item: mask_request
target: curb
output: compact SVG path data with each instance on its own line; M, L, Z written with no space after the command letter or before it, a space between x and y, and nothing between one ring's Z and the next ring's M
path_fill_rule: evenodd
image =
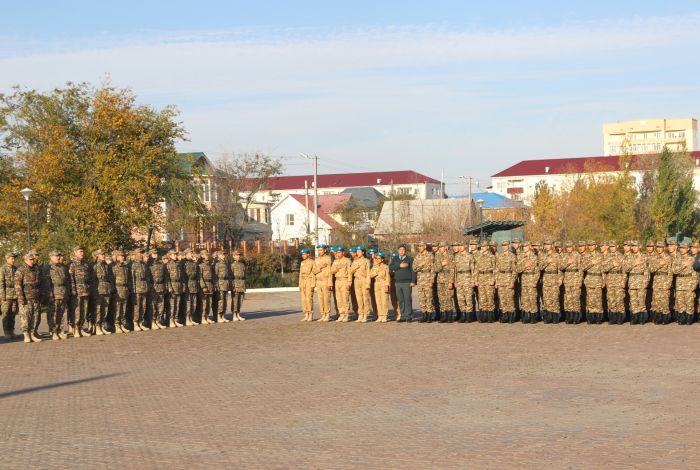
M267 293L288 292L298 292L300 288L296 287L278 287L276 288L260 288L246 289L246 293Z

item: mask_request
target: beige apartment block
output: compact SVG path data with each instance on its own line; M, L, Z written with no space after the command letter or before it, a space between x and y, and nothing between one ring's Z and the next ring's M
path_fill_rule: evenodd
M603 124L604 156L620 155L626 152L634 154L660 153L665 144L672 151L680 150L684 147L689 151L697 151L697 120L693 118L684 118L682 119L650 119L608 123Z

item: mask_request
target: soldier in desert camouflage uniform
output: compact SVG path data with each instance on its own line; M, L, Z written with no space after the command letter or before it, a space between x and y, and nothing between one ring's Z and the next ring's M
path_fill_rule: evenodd
M563 308L565 316L565 320L567 324L578 324L581 320L582 315L581 300L581 287L583 283L583 274L581 254L574 250L574 245L572 241L565 242L565 251L562 255L561 260L561 268L563 276L564 293L563 304Z
M485 241L481 243L481 251L475 258L475 268L474 272L476 273L475 284L478 289L478 301L477 320L481 323L495 321L495 291L496 263L495 256L489 243Z
M443 241L438 244L438 251L434 257L433 270L436 274L437 291L440 311L440 322L454 322L454 311L452 295L452 290L454 289L455 273L453 255L448 252L448 243Z
M498 293L500 316L500 321L511 323L515 322L517 318L515 307L515 283L517 276L517 257L510 249L510 245L509 241L505 240L501 244L502 250L496 254L496 271L497 269L495 288Z
M197 308L197 303L200 290L200 281L199 267L196 261L194 253L189 248L184 251L185 258L183 264L183 268L185 275L185 284L186 288L185 293L185 326L199 325L199 323L195 321Z
M691 324L694 320L694 293L697 286L697 275L693 268L694 259L688 253L689 245L686 243L679 243L679 254L673 259L672 271L676 276L675 299L675 310L678 324Z
M544 250L538 257L538 267L543 272L542 277L542 295L543 307L542 315L544 323L558 323L560 319L560 288L562 284L562 277L560 267L561 257L554 252L552 248L552 242L547 240L544 244Z
M618 251L617 241L608 241L609 251L603 258L603 270L605 274L606 297L608 310L608 320L609 324L622 324L625 320L625 291L627 280L627 275L623 267L625 259L623 254Z
M605 284L604 262L602 254L596 249L596 245L594 241L588 241L588 255L585 259L582 267L585 272L585 277L584 282L586 289L586 316L588 324L601 324L604 318L603 301L603 288Z
M54 250L49 253L50 262L44 268L43 277L44 275L43 285L48 311L49 332L53 340L64 339L67 337L63 331L63 320L70 297L71 288L69 280L68 268L63 262L63 253L59 250Z
M149 251L149 261L148 266L152 283L152 288L149 297L151 309L151 329L164 329L163 322L165 314L165 297L167 282L167 277L168 273L164 263L158 256L158 250L154 249Z
M232 276L232 281L231 308L233 315L233 321L243 321L246 319L241 316L241 309L246 290L246 265L242 259L240 251L234 250L232 254L233 260L230 267L230 271Z
M84 247L78 246L73 249L73 256L69 268L69 272L72 290L71 295L71 303L69 319L73 337L92 336L90 329L84 332L83 327L88 315L89 302L92 291L92 282L93 276L91 267L85 260L85 256Z
M112 266L112 270L115 282L115 295L114 299L115 305L115 333L124 333L128 331L126 326L127 320L127 306L131 292L131 278L130 269L125 260L125 254L120 250L115 250L112 254L114 261Z
M202 305L201 318L201 323L206 324L212 323L209 318L212 308L212 297L214 290L215 277L214 276L214 269L211 262L209 251L205 250L201 250L200 253L201 258L199 262L200 285L202 296L201 307Z
M460 322L470 322L474 321L474 304L473 300L474 296L474 283L472 274L475 262L472 251L476 251L477 243L475 239L470 242L470 250L462 249L455 255L454 260L456 276L456 281L455 288L457 305L461 313Z
M229 267L226 261L226 254L222 251L216 252L216 261L214 265L216 284L215 283L217 302L217 322L228 322L229 320L225 318L227 307L227 302L228 294L231 289L231 277Z
M540 275L540 271L538 265L538 259L532 250L532 245L528 240L524 244L523 252L518 255L517 262L517 271L521 274L520 285L520 298L521 320L524 323L536 323L538 319L538 309L537 288Z
M103 250L99 249L92 252L96 261L93 267L95 290L95 332L98 335L112 334L108 328L108 317L113 294L114 294L114 281L111 267L106 262L106 256Z
M639 243L635 241L630 242L631 251L626 260L625 271L628 276L628 288L630 311L630 324L643 324L647 321L646 300L646 292L650 278L648 265L646 255L639 250Z
M14 288L18 300L22 331L24 336L24 342L28 343L42 341L36 333L35 323L40 312L42 296L42 277L38 266L36 265L38 257L33 250L24 255L24 262L22 266L18 268L14 275Z
M150 271L145 262L144 250L141 247L132 251L132 262L130 267L132 291L133 319L133 331L139 331L150 330L150 328L145 326L144 322L148 301L148 295L151 289L151 284Z
M652 275L652 293L650 313L652 321L656 324L666 324L671 321L670 302L670 296L673 283L673 258L665 251L665 243L660 240L655 243L656 252L648 257L649 270Z
M432 322L434 314L433 294L432 294L435 275L433 271L433 254L427 250L427 243L420 241L417 246L418 252L413 259L413 269L417 276L417 286L419 303L421 311L421 322Z
M5 337L10 340L15 337L14 331L15 323L15 318L18 312L18 307L17 296L14 287L14 276L18 268L15 265L19 253L15 251L11 251L6 254L6 264L0 268L0 314L2 317L2 321Z

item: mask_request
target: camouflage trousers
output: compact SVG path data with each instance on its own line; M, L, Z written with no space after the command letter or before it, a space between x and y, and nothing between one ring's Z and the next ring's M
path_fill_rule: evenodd
M67 301L63 299L52 299L54 300L49 300L48 307L47 321L49 326L50 333L59 332L63 332L63 325L62 325L64 316L67 309Z
M133 303L133 320L134 324L140 324L144 322L148 300L148 293L136 293L132 295Z
M454 321L453 315L454 311L453 300L453 290L449 288L449 283L438 283L438 290L437 288L439 306L440 310L440 321Z
M212 311L212 292L202 293L202 310L201 314L202 320L209 318Z
M569 285L565 284L564 287L563 308L565 312L581 312L581 289L579 285L575 284Z
M189 292L185 294L185 307L186 321L193 321L196 315L197 307L197 297L198 297L197 293Z
M520 307L523 314L522 321L531 320L534 315L535 320L538 312L537 291L537 287L535 286L522 285L520 291ZM529 318L526 319L526 313Z
M87 318L89 305L89 296L75 296L71 298L71 302L69 320L69 324L73 327L82 328Z
M604 315L603 302L603 287L586 287L586 303L587 321L589 324L593 323L598 324L602 323Z
M150 300L151 304L151 323L162 323L165 313L165 298L164 293L160 292L152 292Z
M36 332L36 327L37 329L41 308L40 303L35 300L29 300L23 305L19 304L19 314L21 322L21 329L23 333L29 333Z
M544 323L558 323L561 315L560 308L560 285L548 285L544 284L542 290L543 314Z
M227 303L228 297L228 291L216 290L215 294L217 302L216 303L216 310L217 318L226 314L228 305Z
M127 297L123 297L116 295L114 301L115 323L115 328L120 326L125 327L127 322L126 317L128 300Z
M501 313L509 314L515 312L515 290L503 285L499 285L498 291L499 307Z
M245 293L234 290L232 291L231 304L231 309L234 314L240 314L243 300Z
M428 283L419 283L417 286L420 310L424 313L434 313L433 293L432 288Z
M473 297L474 293L473 285L471 280L466 279L464 280L458 280L455 290L456 296L456 303L462 315L462 321L466 320L471 321L474 310L474 301Z
M694 291L690 290L675 290L675 310L677 314L681 314L690 315L694 314Z
M669 287L669 289L661 287L655 287L652 293L651 306L652 320L656 323L665 323L670 317L670 296L671 292Z
M495 289L493 285L483 283L478 286L478 307L477 318L479 322L491 322L495 321Z
M108 322L108 318L111 301L111 295L105 295L99 294L95 296L96 323L101 326L103 326Z
M14 332L15 322L15 318L18 313L18 303L17 299L5 299L0 305L0 315L2 315L2 323L3 329L6 335L12 334Z
M645 323L647 319L646 300L647 292L647 288L637 289L629 288L628 291L629 295L630 315L630 321L632 324L641 323Z

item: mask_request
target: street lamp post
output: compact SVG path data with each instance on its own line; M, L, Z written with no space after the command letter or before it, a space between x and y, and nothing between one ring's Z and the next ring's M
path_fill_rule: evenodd
M482 199L478 199L477 202L479 206L480 222L480 242L483 242L484 238L483 233L483 208L484 200Z
M30 209L29 200L32 193L32 189L26 187L20 191L23 196L25 200L26 210L27 236L27 241L28 249L31 250L31 246L30 223Z

